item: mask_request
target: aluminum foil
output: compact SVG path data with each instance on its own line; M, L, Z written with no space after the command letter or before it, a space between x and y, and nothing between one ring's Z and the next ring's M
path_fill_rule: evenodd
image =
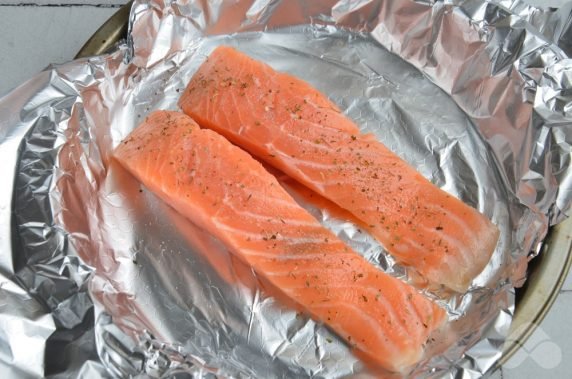
M132 5L129 39L110 54L49 68L0 101L0 171L6 182L0 193L0 372L2 377L192 377L321 378L374 376L329 329L284 306L262 288L254 272L229 253L222 244L162 203L109 158L115 146L153 109L176 109L180 93L198 66L215 46L227 43L279 69L303 78L332 98L364 131L370 132L432 181L482 212L501 228L501 239L489 264L464 295L424 286L420 288L448 309L450 326L411 377L479 377L489 372L500 356L514 310L514 287L522 284L528 259L536 254L549 226L562 220L570 210L572 181L570 169L572 61L567 58L571 6L544 11L518 1L331 1L244 0L226 1L137 1ZM279 179L299 203L376 266L404 280L418 283L415 273L396 264L373 239L335 209L283 176Z

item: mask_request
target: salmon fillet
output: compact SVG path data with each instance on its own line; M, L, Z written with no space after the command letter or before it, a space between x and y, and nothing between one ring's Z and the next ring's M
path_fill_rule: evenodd
M390 371L402 372L422 359L425 344L430 334L444 323L446 314L440 307L420 294L411 286L380 271L347 246L296 203L271 174L266 171L258 161L214 131L202 129L188 116L178 112L159 111L152 114L119 145L113 156L143 184L159 197L191 221L222 241L229 250L248 264L256 273L281 291L315 319L324 323L361 354Z
M463 202L434 185L370 134L361 134L357 126L323 95L308 84L290 75L274 71L271 67L229 47L221 46L214 50L193 76L179 102L180 107L203 127L213 129L260 159L284 172L301 183L350 212L368 226L370 233L401 263L414 268L429 281L463 293L472 281L486 266L498 242L499 230L490 220Z

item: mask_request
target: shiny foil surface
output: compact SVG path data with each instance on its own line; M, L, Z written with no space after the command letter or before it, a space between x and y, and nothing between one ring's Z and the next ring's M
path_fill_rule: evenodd
M563 220L570 211L572 178L570 164L572 133L572 60L567 59L571 7L541 10L519 1L330 1L326 0L136 1L132 7L129 38L110 54L51 67L0 100L0 168L5 185L0 189L0 377L166 377L301 378L375 377L375 373L358 360L347 346L324 326L284 306L262 289L255 272L229 253L221 243L164 204L111 159L112 150L154 109L177 109L177 100L196 69L216 46L226 44L311 83L329 97L366 132L370 132L438 186L480 210L501 229L501 238L490 262L465 294L454 294L425 285L413 271L398 265L372 237L285 176L277 174L282 184L304 208L380 269L414 284L446 308L451 321L410 376L422 378L478 378L488 373L501 355L514 310L514 287L524 283L527 261L536 254L549 226Z

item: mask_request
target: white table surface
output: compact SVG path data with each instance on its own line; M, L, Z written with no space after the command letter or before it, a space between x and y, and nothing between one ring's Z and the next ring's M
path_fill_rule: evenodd
M105 20L118 10L125 0L51 0L19 1L0 0L0 88L0 97L52 63L60 63L70 60L87 40ZM564 378L572 378L572 276L569 276L553 307L538 329L519 352L499 371L493 374L493 378L516 379L539 378L550 377L555 379Z

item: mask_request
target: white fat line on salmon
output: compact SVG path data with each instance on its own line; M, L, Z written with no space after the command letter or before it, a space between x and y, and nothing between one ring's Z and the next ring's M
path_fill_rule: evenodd
M230 92L231 93L227 92L226 93L231 99L233 103L233 108L238 119L238 125L244 125L244 123L241 114L241 107L239 107L236 101L236 97L234 91L230 91ZM240 78L244 71L244 67L240 67L242 68L236 73L235 74L236 78ZM246 100L250 102L250 98L247 96L245 96ZM252 105L250 108L252 109ZM227 125L231 125L233 124L229 124Z
M308 144L312 147L330 151L336 151L333 146L342 147L334 144L341 140L354 141L358 140L358 135L363 138L363 135L359 134L359 128L353 135L351 132L320 124L306 119L296 121L300 124L308 124L306 125L300 125L296 128L300 130L305 128L310 129L313 127L320 129L324 129L328 131L332 131L336 135L326 134L316 144L316 141L311 141L304 135L295 134L285 129L285 126L293 121L288 120L273 128L274 131L277 127L282 133L281 137L285 137L288 139L293 140L297 143L301 141ZM352 154L361 159L369 157L373 158L378 158L379 152L375 149L371 149L367 148L371 142L365 140L366 146L363 148L359 145L353 148ZM276 133L275 139L279 138L278 133ZM334 143L330 142L332 140L336 141Z
M211 107L212 107L216 106L213 104L212 97L211 98L212 94L210 93L209 92L207 97L206 95L202 101L206 104L205 107L205 114L211 114ZM194 120L194 117L193 118Z
M238 122L236 121L234 121L234 123L240 125L244 125L244 123L240 112L241 108L238 105L236 101L236 96L233 96L235 95L231 93L230 95L233 105L234 112L237 118L238 118ZM231 125L233 124L228 124Z
M279 206L286 209L293 210L298 210L300 206L294 201L291 201L291 197L285 192L285 198L272 197L271 201L272 207ZM267 192L252 191L251 193L253 197L257 197L262 198L265 202L268 197ZM280 184L276 182L276 185L280 188Z
M313 102L311 98L306 96L303 99L305 106L312 107L317 110L323 111L329 111L335 114L339 115L343 115L340 110L336 107L336 108L333 107L333 103L330 103L329 106L320 106L314 102Z
M430 301L424 302L420 302L408 301L411 307L417 316L419 322L426 328L430 329L434 329L433 325L435 320L432 313L433 309L432 310L433 301L428 299L425 295L420 295ZM429 318L425 319L422 314L428 315ZM422 309L418 308L426 305Z
M457 262L458 267L465 267L470 263L469 258L474 254L467 246L457 239L451 235L446 233L441 232L433 228L418 224L417 227L419 229L426 232L430 236L435 236L435 239L439 241L443 241L453 247L457 248L460 254L445 254L446 257L452 258L456 258L461 260L461 262ZM410 239L405 239L408 241Z
M207 117L204 118L207 120L213 120L214 118L215 123L221 125L219 124L233 125L233 123L230 118L229 119L231 113L230 111L226 109L222 110L217 108L218 109L213 109L212 111L206 110ZM220 122L219 117L223 117L224 121ZM221 98L219 102L222 103L223 99L221 95ZM218 129L213 129L216 130Z
M344 164L319 163L314 161L306 160L286 154L281 152L277 152L281 157L297 166L301 166L313 168L317 170L319 169L325 171L331 170L337 173L342 169L347 167L351 167L350 170L355 170L355 165ZM323 176L321 184L329 185L329 183L324 179L327 179ZM339 182L339 180L334 180L334 182Z
M295 267L296 268L291 268L281 271L276 270L270 273L268 271L265 275L273 277L296 277L294 278L310 276L310 274L322 273L322 274L326 273L330 274L334 273L341 274L347 274L347 270L345 267L339 268L329 268L325 267L313 268L302 268L302 269Z
M277 218L275 214L281 214L274 208L267 208L267 210L271 210L273 212L269 214L262 214L254 213L248 210L237 210L233 208L233 210L237 215L246 216L250 217L257 220L261 220L272 224L292 226L301 226L313 229L319 231L323 229L323 225L322 227L321 224L316 224L316 219L308 219L304 220L288 218L281 217Z
M336 133L346 134L345 137L349 139L352 135L351 133L329 126L321 124L317 122L306 119L299 119L296 121L292 121L292 119L289 119L278 125L273 126L272 129L278 128L283 134L276 133L275 139L282 137L286 137L294 139L298 141L303 140L308 140L303 136L298 135L292 133L285 129L286 125L292 124L294 122L297 124L297 129L301 129L305 128L309 129L316 128L322 128L328 130L334 131ZM324 141L326 145L331 146L331 143L328 141ZM358 130L356 133L360 131Z
M464 263L468 263L469 257L474 255L474 251L471 251L471 246L474 242L470 240L468 245L464 244L458 239L447 233L442 231L438 228L434 228L428 227L420 223L416 223L414 228L423 230L425 235L434 236L436 241L441 240L448 242L450 246L458 248L463 254ZM463 230L468 230L469 226L466 222L455 215L455 214L432 203L423 206L427 209L439 211L439 214L446 212L446 217L450 218L457 223L464 225ZM400 241L406 242L411 246L420 250L427 250L430 246L422 246L410 237L400 236ZM367 212L375 212L383 216L383 209L379 210L369 207L363 209ZM385 233L387 238L391 240L391 236L395 234L390 231L386 231L382 227L380 230ZM404 253L407 251L403 249L397 249ZM396 248L399 243L395 243Z
M292 210L296 211L299 209L299 205L296 203L291 201L287 193L284 194L284 198L278 197L268 197L268 191L258 191L249 187L240 188L245 194L248 193L248 198L251 203L257 201L258 203L262 202L264 204L268 203L273 206L269 208L274 209L278 206L282 207L286 212ZM239 212L236 207L232 206L235 201L231 202L233 203L224 202L230 209L235 210ZM281 187L279 183L275 181L277 189ZM276 211L271 214L275 217ZM263 185L262 190L266 189ZM273 194L274 196L277 194Z
M476 234L472 235L466 235L465 231L470 231L474 229L467 220L462 218L458 216L454 213L448 210L441 207L434 203L427 203L423 205L423 206L430 210L440 214L444 212L446 213L446 218L453 220L457 224L462 226L461 230L463 231L463 237L464 237L470 240L472 236L474 238ZM478 226L482 228L484 223L484 218L477 217L476 220L480 225ZM452 195L447 195L452 198L456 198Z
M401 294L401 302L406 314L411 317L412 321L416 323L420 327L422 327L425 329L429 328L428 320L424 319L418 310L414 305L413 297L414 299L415 294L411 293L406 293L404 290ZM413 328L413 331L418 331L421 333L416 337L421 338L421 334L422 329L420 328L419 329ZM429 302L431 301L429 299L423 298L424 301ZM427 313L431 314L432 310L430 307ZM409 333L413 332L410 329Z
M154 169L158 178L162 183L169 175L170 177L170 171L172 171L169 163L172 159L159 159L159 157L155 157L159 160L159 164L156 160ZM164 150L163 151L162 146L159 151L162 152L168 151L169 150ZM152 159L148 159L147 164L149 165ZM145 171L148 175L151 171ZM149 169L149 166L147 166L146 169Z
M324 258L324 253L293 254L287 253L278 254L276 253L267 253L259 250L255 250L246 248L240 248L240 252L247 256L256 257L275 260L285 261L292 260L319 260ZM336 255L347 255L342 253L341 253L327 252L328 256L332 257ZM319 249L319 246L316 246L316 249ZM282 249L287 248L283 247Z
M251 100L252 100L250 96L246 96L246 100L249 108L251 109L255 108L254 107ZM242 126L242 123L241 124Z
M307 238L309 237L302 238L297 234L293 236L289 235L288 231L284 231L282 232L278 231L275 233L275 239L283 241L287 241L289 245L296 245L304 243L307 244L319 244L328 243L328 237L332 236L327 230L323 230L320 226L316 226L317 230L323 234L314 238ZM261 232L250 232L243 229L236 228L226 223L216 219L216 216L211 218L217 228L231 233L248 237L255 241L269 237L272 233L269 232L269 236L261 235ZM279 227L283 223L276 223ZM298 230L293 230L294 232L298 232Z
M411 237L400 235L398 240L394 237L399 234L396 232L387 231L382 228L376 233L380 234L383 233L383 237L386 238L386 241L379 241L390 251L395 251L402 254L407 254L410 248L420 251L428 251L432 246L422 245ZM421 233L429 238L433 237L437 241L441 240L445 243L448 243L452 247L456 247L462 254L455 254L455 256L461 255L460 260L461 258L463 264L469 264L468 258L474 254L470 249L470 248L454 237L437 229L425 226L420 223L415 224L415 228L425 233ZM383 215L382 211L375 211Z
M143 173L147 176L149 176L149 174L155 173L155 166L153 166L153 171L151 170L151 166L150 166L153 160L149 155L146 160L140 160L137 165L142 168L141 169L142 173ZM141 181L140 179L138 176L138 180ZM163 174L160 171L159 174Z
M411 265L415 270L415 262L423 257L432 258L431 252L429 252L429 247L425 246L422 247L413 240L402 238L399 243L391 243L388 247L386 243L382 242L382 245L392 254L397 255L398 259L406 265ZM434 277L432 273L437 273L440 278L441 275L445 266L450 269L445 272L453 273L458 272L458 269L454 270L451 268L456 266L452 266L449 261L453 259L454 257L447 255L441 255L439 264L435 267L426 267L423 276L427 277L427 278L440 283L441 281ZM411 250L422 252L419 254L412 254ZM463 261L466 262L466 257L463 255ZM420 247L415 247L416 245Z
M330 289L336 289L343 290L343 294L347 296L352 295L352 292L347 289L353 289L353 296L368 303L371 301L376 304L381 305L392 318L390 321L401 327L404 333L410 333L411 331L405 330L405 328L398 318L398 316L391 305L383 295L380 290L362 285L349 283L349 284L332 285L328 283L327 288ZM405 309L405 313L411 318L411 322L428 329L429 326L420 314L412 305L413 295L414 294L403 291L400 294L401 306ZM292 286L288 289L297 290L308 289L307 285L302 286ZM369 297L363 298L365 292ZM429 302L430 300L423 298L423 301ZM431 309L427 313L431 314Z
M305 145L309 148L330 152L335 151L329 141L323 139L311 141L306 136L302 135L302 136L294 134L284 129L284 126L288 123L286 122L281 125L280 129L282 132L282 137L287 137L288 139L295 140L296 144L301 143ZM349 140L353 136L345 132L339 131L341 135ZM321 126L320 124L312 123L314 122L300 120L299 122L301 123L305 122L311 124ZM302 129L302 126L299 127Z
M197 175L200 179L200 171L203 164L203 159L202 161L200 152L196 152L195 149L185 149L184 152L189 153L189 151L192 151L188 163L188 169L184 172L190 172L194 179ZM175 141L171 149L180 146L178 145L182 145L185 147L185 140L179 140ZM204 166L208 167L210 162L206 162ZM203 131L199 129L201 132Z
M223 223L213 218L213 222L217 229L231 233L235 237L243 237L241 239L250 238L254 241L258 241L261 237L259 232L250 232L243 229L239 229L232 227L225 223Z
M363 322L369 324L369 330L377 335L378 339L385 342L388 345L387 350L392 351L400 351L400 348L396 346L394 339L389 335L384 327L379 325L379 321L374 318L355 305L344 302L336 301L337 302L323 303L317 303L312 305L312 308L327 308L332 310L332 312L340 312L340 308L347 308L351 313L353 318L361 318ZM393 325L398 325L402 331L403 338L399 339L402 341L410 338L401 325L395 321L391 315L392 312L385 311L387 312L384 312L392 317L391 324L393 330ZM359 341L356 336L346 335L345 334L344 339L350 341L351 344L358 347L362 346L363 341ZM360 321L353 319L353 323L357 325ZM362 350L367 351L367 348Z
M148 155L144 155L142 156L146 158L143 162L138 162L138 166L141 167L142 171L146 173L156 173L157 168L156 163L155 156ZM137 133L136 135L137 138L141 138ZM159 151L166 151L164 150L160 148ZM152 142L148 140L147 143L148 143Z

